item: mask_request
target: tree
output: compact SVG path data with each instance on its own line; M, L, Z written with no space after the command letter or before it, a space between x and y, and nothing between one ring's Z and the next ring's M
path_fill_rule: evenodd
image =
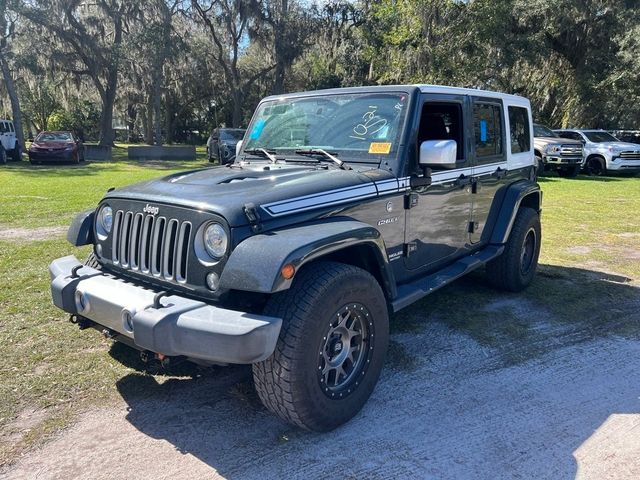
M126 0L96 0L90 4L79 0L40 0L35 4L24 2L18 12L34 23L42 26L52 33L60 43L60 50L59 60L69 74L89 77L98 93L102 103L99 144L104 145L112 145L114 138L113 125L113 113L117 92L121 50L126 32L127 22L132 18L140 15L140 5Z
M271 63L253 72L243 71L240 66L239 61L243 48L243 43L247 42L250 23L255 19L256 13L261 7L255 0L192 0L191 3L195 18L203 24L207 31L213 44L212 54L223 73L230 95L233 106L232 117L232 127L240 127L242 115L243 100L258 79L268 73L275 68L275 64Z
M11 49L11 41L15 34L16 18L14 13L9 9L7 0L0 0L0 68L2 71L2 75L11 104L13 121L18 144L23 151L25 146L24 137L22 115L18 94L13 76L11 70L9 60L12 54Z

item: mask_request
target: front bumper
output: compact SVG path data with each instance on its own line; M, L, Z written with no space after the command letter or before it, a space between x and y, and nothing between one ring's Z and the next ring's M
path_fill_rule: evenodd
M607 166L607 170L618 171L640 171L640 160L623 159L619 157L613 157L611 161L609 161Z
M71 150L55 150L51 151L45 150L33 151L35 150L29 150L28 153L29 159L32 160L47 161L56 160L69 161L73 159L75 155L75 151Z
M167 295L155 302L156 291L127 282L99 270L83 265L73 255L57 259L49 265L53 303L66 312L86 318L107 329L127 338L138 348L170 356L180 356L217 363L249 364L264 360L273 353L282 323L282 319L225 309L176 295Z
M552 155L545 155L543 158L543 162L548 165L563 166L568 166L581 165L583 162L583 156L575 157L567 157Z

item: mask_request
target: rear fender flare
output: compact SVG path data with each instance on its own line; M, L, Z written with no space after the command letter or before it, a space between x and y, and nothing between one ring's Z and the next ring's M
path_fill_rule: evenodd
M510 186L505 193L491 237L490 244L505 244L508 239L519 208L524 207L532 208L541 214L542 193L538 184L530 181L520 181Z

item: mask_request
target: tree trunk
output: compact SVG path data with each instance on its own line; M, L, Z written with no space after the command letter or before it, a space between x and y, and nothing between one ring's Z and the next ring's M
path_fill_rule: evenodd
M114 141L113 118L113 112L116 98L117 88L117 72L115 72L110 74L109 82L102 98L102 108L100 124L100 134L99 145L104 146L112 146Z
M147 145L153 145L153 111L151 97L145 106L143 119L144 129L144 140Z
M232 90L232 100L233 104L232 117L232 128L239 128L241 123L242 117L242 99L243 95L240 89L235 89L237 90Z
M21 109L14 81L7 61L4 54L0 49L0 66L8 95L11 103L13 120L17 141L23 151L25 150L24 135L23 130Z
M153 114L154 144L159 146L163 144L162 133L161 112L162 78L162 66L154 65L154 72L152 77L153 87Z

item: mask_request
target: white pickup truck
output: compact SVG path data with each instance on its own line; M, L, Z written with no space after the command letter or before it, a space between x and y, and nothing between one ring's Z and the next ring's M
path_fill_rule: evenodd
M584 147L584 155L585 159L584 168L589 174L597 176L604 175L608 172L640 172L640 145L621 141L606 131L602 130L563 129L554 131L561 136L580 141Z
M14 124L11 120L0 119L0 164L6 163L8 156L15 161L21 160L21 148L16 136Z

